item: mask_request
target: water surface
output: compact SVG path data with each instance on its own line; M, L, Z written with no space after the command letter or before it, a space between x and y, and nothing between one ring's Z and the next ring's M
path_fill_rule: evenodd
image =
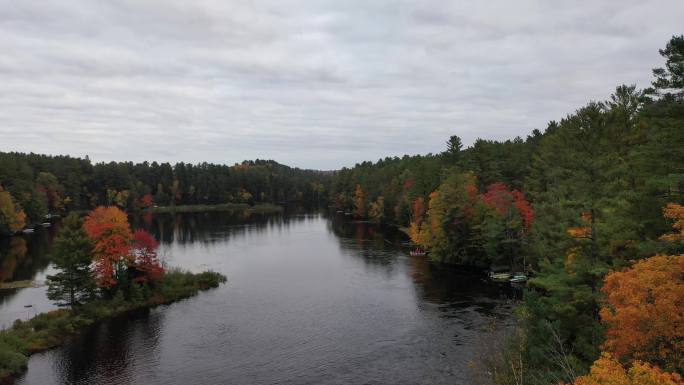
M505 289L485 283L478 275L428 263L425 258L408 256L400 233L366 223L347 222L346 218L319 212L291 212L268 216L250 216L215 213L148 216L135 219L135 226L148 228L162 243L161 252L167 264L197 271L212 269L226 274L229 283L190 299L101 323L70 340L65 346L31 357L28 372L18 380L18 384L313 384L454 384L467 383L467 365L492 319L508 322L511 304Z

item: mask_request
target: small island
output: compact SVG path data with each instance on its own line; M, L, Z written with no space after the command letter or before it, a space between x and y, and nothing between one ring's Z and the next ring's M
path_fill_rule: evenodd
M143 230L131 231L126 213L115 207L100 207L89 213L84 220L73 212L64 221L63 228L55 242L53 259L59 273L47 277L48 298L65 308L37 315L28 321L16 320L12 327L0 332L0 384L12 384L15 376L27 370L28 356L60 345L70 336L97 322L136 310L149 308L178 301L195 295L201 291L217 287L226 281L226 277L219 273L211 271L195 273L173 269L167 271L157 256L158 243L153 236Z

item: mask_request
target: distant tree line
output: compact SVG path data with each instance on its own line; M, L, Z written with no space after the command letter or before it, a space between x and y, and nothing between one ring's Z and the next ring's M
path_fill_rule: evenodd
M289 201L315 202L324 201L329 174L325 172L293 168L268 160L247 161L232 166L207 163L193 164L184 163L114 162L93 164L88 158L0 152L0 233L19 231L25 224L42 222L48 213L60 213L76 209L82 210L91 209L99 205L115 205L125 210L136 210L155 205L163 206L230 203L277 203Z

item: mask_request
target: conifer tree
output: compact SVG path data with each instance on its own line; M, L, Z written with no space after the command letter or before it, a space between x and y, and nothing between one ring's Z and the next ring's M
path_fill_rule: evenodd
M93 297L96 287L90 266L92 259L93 246L91 242L83 228L83 222L77 214L72 213L64 219L63 227L54 243L53 262L60 271L56 274L47 277L48 287L48 298L54 301L59 305L73 307L86 302Z

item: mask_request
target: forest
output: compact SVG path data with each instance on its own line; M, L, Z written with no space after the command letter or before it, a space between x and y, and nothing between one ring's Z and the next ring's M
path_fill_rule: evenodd
M246 161L232 166L203 163L199 164L146 162L138 163L127 162L91 163L88 158L0 152L0 234L7 234L20 230L28 224L42 223L47 214L59 214L74 210L88 210L101 205L115 205L127 211L141 210L153 206L195 205L277 203L292 201L316 202L324 198L324 182L329 178L326 172L293 168L265 160Z
M330 188L330 198L336 207L360 218L399 225L436 261L494 269L500 266L533 274L518 310L517 329L498 359L492 359L482 371L490 374L483 383L508 384L681 384L684 367L684 192L684 36L674 36L660 52L666 66L654 69L652 87L643 90L620 84L606 100L591 102L559 120L550 122L544 131L534 130L526 138L498 141L479 139L466 149L458 136L451 136L443 153L389 158L358 164L335 173Z

